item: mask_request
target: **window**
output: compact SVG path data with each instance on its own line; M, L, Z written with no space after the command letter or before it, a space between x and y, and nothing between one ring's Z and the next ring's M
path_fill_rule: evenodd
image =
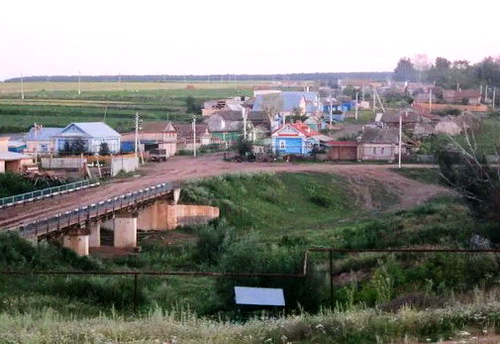
M284 140L280 140L279 144L279 148L282 149L286 149L286 141Z

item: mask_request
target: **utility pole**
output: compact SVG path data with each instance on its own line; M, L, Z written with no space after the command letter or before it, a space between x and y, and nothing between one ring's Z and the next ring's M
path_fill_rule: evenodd
M355 120L359 119L358 118L358 107L359 97L359 93L360 92L356 91L356 96L355 111Z
M329 127L330 131L332 127L332 123L333 109L333 100L331 94L330 97L330 113L329 120L330 128Z
M402 114L400 111L399 118L399 142L398 147L399 145L398 154L398 168L401 168L402 152ZM405 114L407 117L407 109L405 109Z
M432 112L432 89L430 89L429 94L429 112Z
M24 87L23 74L21 74L21 99L24 100L25 98L24 91Z
M483 93L483 86L481 83L480 88L480 99L479 100L481 101Z
M193 117L192 127L193 131L193 156L196 157L196 124L196 119L194 115Z
M139 140L139 114L140 113L136 112L135 119L135 154L136 158L138 158Z
M487 99L488 85L485 86L484 102L485 104L487 103Z
M362 100L364 103L365 99L365 91L364 84L362 84Z
M492 109L495 109L495 105L496 91L496 87L494 87L493 90L493 94L492 105Z
M244 139L246 142L247 138L247 124L246 126L247 120L247 116L246 109L243 107L241 111L243 119L243 127Z
M81 95L81 74L79 70L78 81L78 95Z
M374 87L373 94L373 111L375 114L376 108L376 91Z

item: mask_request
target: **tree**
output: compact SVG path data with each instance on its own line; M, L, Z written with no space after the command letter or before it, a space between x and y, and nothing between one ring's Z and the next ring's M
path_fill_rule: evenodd
M282 110L283 106L283 100L279 93L273 93L269 94L263 95L262 99L261 108L266 115L269 121L272 130L276 114L277 114Z
M200 101L195 98L191 96L188 96L186 99L186 104L187 112L190 113L196 114L200 114L202 109L202 105Z
M411 60L415 68L418 73L418 81L422 81L426 72L429 70L432 64L429 60L428 56L425 54L416 54Z
M78 138L71 143L71 150L72 154L81 154L86 152L86 146L85 141L81 140L83 139Z
M437 86L448 87L450 86L450 82L451 76L450 70L451 62L445 58L441 57L437 57L434 64L427 73L428 77L427 78L429 82L434 82Z
M397 67L394 70L394 74L393 79L397 81L416 81L417 76L417 72L409 58L401 58L398 63Z
M500 167L489 166L484 156L480 151L475 138L474 129L470 129L463 125L465 139L464 143L459 142L454 138L450 136L448 137L450 144L438 152L437 156L440 169L440 174L443 180L461 194L467 202L475 215L500 223L500 186ZM495 147L498 155L500 147Z
M100 145L99 151L99 155L103 156L111 154L110 153L110 151L109 146L107 142L102 142Z

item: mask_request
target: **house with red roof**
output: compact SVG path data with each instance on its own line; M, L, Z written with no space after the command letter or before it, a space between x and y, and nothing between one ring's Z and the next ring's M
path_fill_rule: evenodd
M274 153L284 155L292 154L299 155L306 155L310 153L315 145L320 145L320 141L312 136L318 135L318 132L314 131L306 124L300 121L293 123L288 123L282 126L273 132L271 136L272 138L272 149Z

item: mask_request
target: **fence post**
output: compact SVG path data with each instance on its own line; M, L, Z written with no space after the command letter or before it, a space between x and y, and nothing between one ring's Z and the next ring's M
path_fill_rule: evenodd
M331 249L329 252L329 269L330 287L330 297L331 305L333 308L334 302L334 298L333 279L333 252Z
M133 311L135 315L137 312L138 294L138 275L136 272L134 275L134 289L133 306Z

